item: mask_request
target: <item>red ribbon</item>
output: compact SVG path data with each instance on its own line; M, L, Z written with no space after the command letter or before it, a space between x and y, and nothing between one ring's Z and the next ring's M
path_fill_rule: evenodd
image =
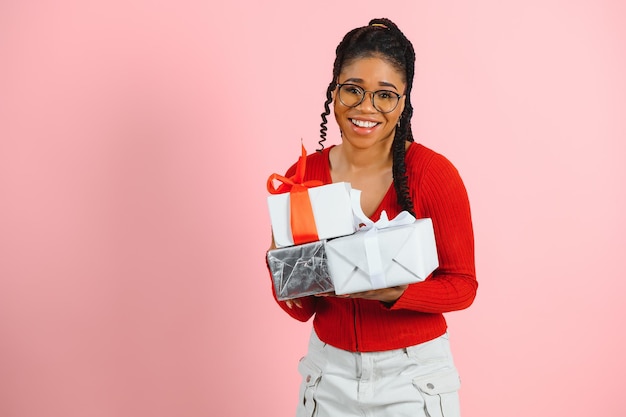
M311 203L308 192L308 188L324 185L322 181L316 180L304 181L304 177L306 166L306 150L302 144L302 153L297 162L295 174L288 178L277 174L273 174L268 178L267 185L268 191L272 194L290 193L290 222L294 244L301 244L319 240ZM273 182L276 179L284 184L276 188Z

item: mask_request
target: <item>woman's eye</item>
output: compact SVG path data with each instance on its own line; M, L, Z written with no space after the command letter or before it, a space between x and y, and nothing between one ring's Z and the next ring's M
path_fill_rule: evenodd
M388 100L394 98L395 96L392 92L386 91L380 91L377 93L377 97L384 100Z
M355 86L345 86L347 87L343 90L351 94L357 95L361 95L363 94L361 89Z

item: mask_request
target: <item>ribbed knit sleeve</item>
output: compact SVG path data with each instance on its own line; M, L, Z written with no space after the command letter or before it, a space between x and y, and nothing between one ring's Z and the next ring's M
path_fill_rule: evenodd
M429 313L442 313L467 308L473 301L476 295L477 285L475 273L473 229L471 219L470 207L466 190L457 170L446 158L419 145L414 145L413 158L407 158L407 165L410 169L409 173L409 185L418 217L430 217L433 222L439 260L439 268L425 281L411 285L392 307L393 310L405 309Z

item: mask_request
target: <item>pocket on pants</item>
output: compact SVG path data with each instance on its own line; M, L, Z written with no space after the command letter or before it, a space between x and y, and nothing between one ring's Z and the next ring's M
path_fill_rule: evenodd
M428 417L460 417L460 409L458 393L460 386L460 379L456 369L453 368L436 372L429 375L417 377L413 379L413 383L422 395L425 403L425 409Z
M316 366L306 357L305 357L300 360L298 367L298 370L302 377L302 381L300 389L299 402L297 414L298 417L311 417L315 416L317 408L316 397L316 391L322 376L321 370Z

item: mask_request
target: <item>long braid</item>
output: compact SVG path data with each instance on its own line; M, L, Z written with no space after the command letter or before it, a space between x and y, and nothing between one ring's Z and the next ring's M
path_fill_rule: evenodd
M395 24L387 19L375 19L370 21L370 25L377 23L383 24L388 27L391 31L396 33L398 37L405 45L404 58L406 78L405 107L400 119L400 124L396 129L392 149L394 186L396 191L398 202L402 209L407 211L413 215L415 215L414 207L408 185L408 178L406 174L406 167L405 160L406 152L405 141L414 142L411 126L411 120L413 113L413 109L411 101L411 93L414 76L414 69L415 55L413 47L411 43Z
M324 148L324 142L326 141L327 129L327 121L328 123L327 117L330 113L330 105L332 102L332 92L336 85L336 81L332 81L326 91L326 100L324 106L325 111L321 115L322 121L320 125L320 139L318 143L321 147L316 151L321 152Z
M323 151L327 130L327 117L330 113L330 105L332 101L332 94L336 86L340 72L344 65L358 58L370 56L382 55L406 75L405 107L400 118L399 125L396 129L392 145L393 179L398 203L402 209L415 215L414 207L410 194L406 172L405 156L406 154L405 143L414 141L411 128L411 121L413 110L410 98L414 75L415 52L412 44L392 21L385 18L371 20L368 26L354 29L346 34L336 49L336 56L333 68L333 76L326 92L325 110L321 115L319 151Z
M326 95L326 99L324 106L325 111L321 115L322 121L320 124L320 141L318 141L320 148L316 151L321 152L324 148L323 142L326 142L327 124L327 116L330 115L330 105L333 101L332 94L336 86L344 61L345 51L350 39L354 34L363 28L357 28L347 33L340 44L336 47L336 57L333 66L332 80L327 88Z

